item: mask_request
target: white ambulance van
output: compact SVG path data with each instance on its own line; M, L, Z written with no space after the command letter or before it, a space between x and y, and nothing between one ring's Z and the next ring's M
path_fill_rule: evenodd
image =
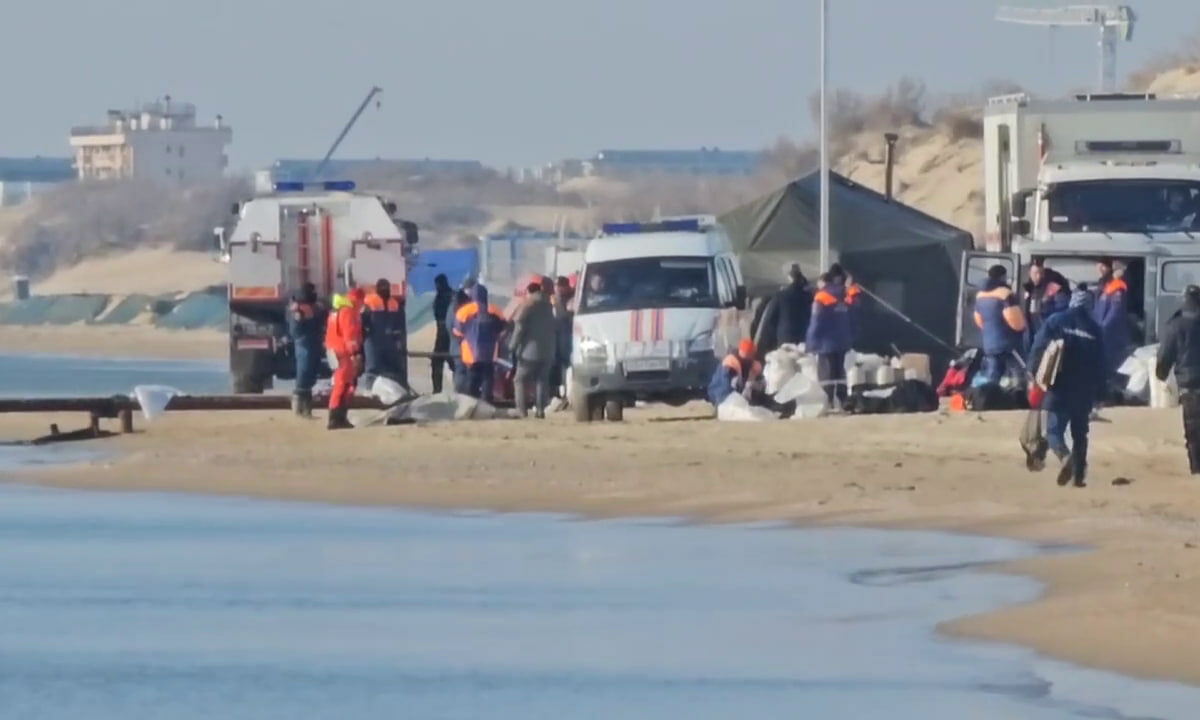
M621 421L624 409L638 400L667 402L676 406L703 397L718 362L737 345L743 334L743 312L746 307L746 292L737 258L724 229L711 218L687 218L648 223L605 224L602 233L588 244L577 288L571 364L570 399L577 420L584 422L602 419Z

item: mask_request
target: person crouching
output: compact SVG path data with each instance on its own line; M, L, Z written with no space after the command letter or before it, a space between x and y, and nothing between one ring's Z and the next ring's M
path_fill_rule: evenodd
M749 338L741 340L736 352L727 355L716 370L709 384L707 395L708 399L715 407L719 407L727 398L735 393L740 393L752 404L762 405L765 398L762 383L762 364L756 360L756 346Z

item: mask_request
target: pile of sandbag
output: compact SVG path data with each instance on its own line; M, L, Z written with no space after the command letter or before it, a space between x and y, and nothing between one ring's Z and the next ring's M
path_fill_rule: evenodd
M820 416L825 409L826 397L818 379L816 360L813 356L804 353L801 347L785 343L778 349L766 355L764 366L764 374L765 392L773 397L776 402L781 404L796 402L796 411L792 419L812 419Z
M1159 381L1156 375L1156 364L1158 344L1138 347L1118 368L1119 373L1128 378L1123 394L1127 400L1157 408L1166 408L1178 406L1178 393L1174 373L1170 374L1166 382Z

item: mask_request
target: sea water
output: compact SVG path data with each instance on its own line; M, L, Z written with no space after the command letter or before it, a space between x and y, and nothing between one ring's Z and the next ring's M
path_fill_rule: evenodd
M939 621L1034 598L1039 588L1030 580L979 572L980 564L1026 556L1037 548L1003 539L849 529L799 530L768 526L700 527L669 521L581 521L545 515L433 514L175 495L84 493L0 486L0 717L29 719L372 718L887 718L891 719L1195 717L1200 690L1170 684L1141 682L1038 659L1025 650L952 641L933 633Z
M38 355L0 354L0 397L109 396L119 394L128 395L136 385L167 385L192 394L227 393L231 389L226 363L210 361L88 358L60 355Z

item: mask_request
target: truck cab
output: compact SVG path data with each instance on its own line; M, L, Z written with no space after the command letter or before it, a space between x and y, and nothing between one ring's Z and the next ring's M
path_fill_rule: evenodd
M702 397L720 359L737 346L742 334L742 313L746 306L746 293L739 265L725 230L711 219L692 218L655 222L605 225L602 233L588 244L578 282L569 389L577 420L622 419L623 409L637 400L658 401L679 405Z
M375 196L356 192L354 184L348 181L276 182L270 190L234 207L237 222L229 238L219 237L220 252L229 269L229 313L230 369L235 393L259 393L273 385L273 380L294 378L294 354L286 323L286 308L291 298L307 281L316 285L318 296L328 306L332 295L356 286L372 290L379 278L390 280L393 296L404 299L407 289L407 273L417 254L418 232L414 224L395 217L395 205ZM323 366L320 374L328 376L328 368Z
M1124 263L1133 339L1141 345L1156 342L1171 315L1180 307L1182 290L1190 283L1200 282L1200 100L1193 98L1159 98L1152 94L1079 95L1065 100L1041 100L1022 94L990 99L984 111L985 235L987 251L966 253L961 264L958 345L977 346L979 333L970 316L975 294L982 285L989 265L1005 265L1019 294L1035 258L1073 282L1097 283L1097 262L1107 257Z

